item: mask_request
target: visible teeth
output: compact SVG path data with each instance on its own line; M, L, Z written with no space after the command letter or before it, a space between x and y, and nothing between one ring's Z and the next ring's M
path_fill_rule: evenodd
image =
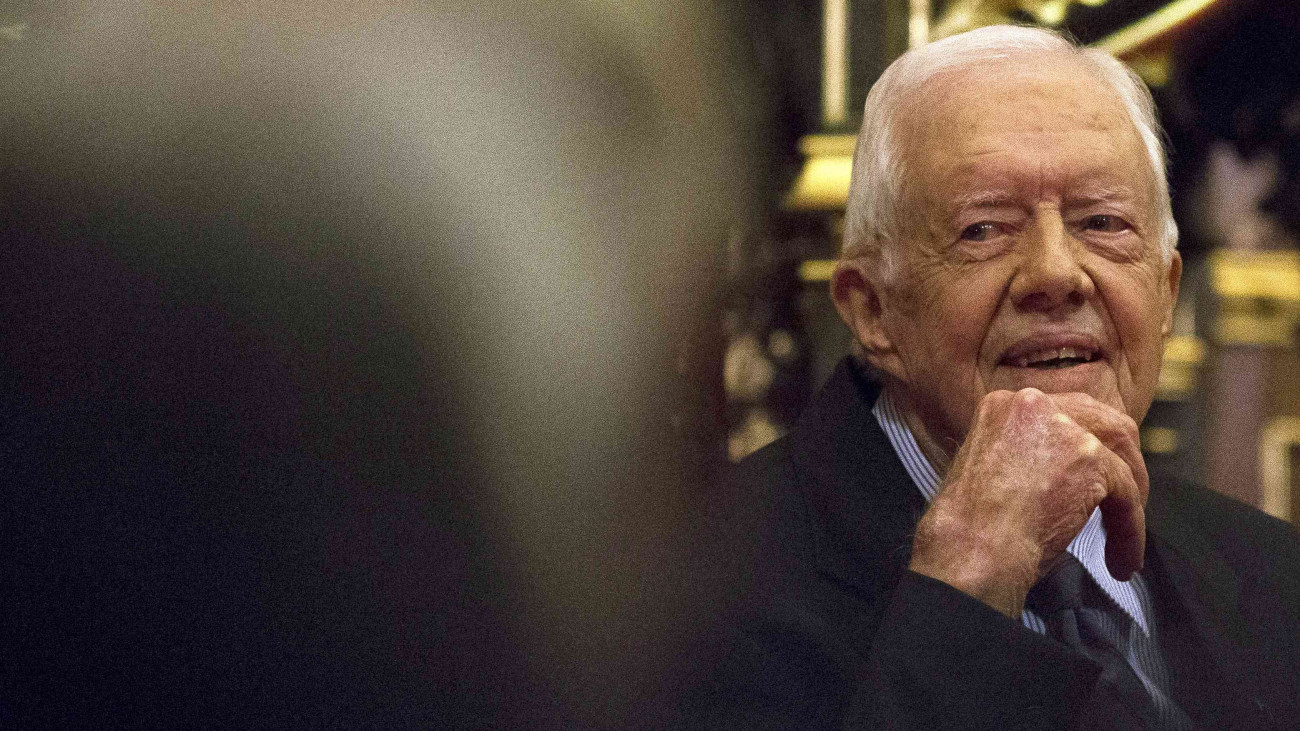
M1088 361L1092 359L1093 351L1083 348L1067 347L1049 348L1032 352L1020 357L1016 361L1016 365L1020 367L1027 367L1031 364L1058 359L1077 359Z

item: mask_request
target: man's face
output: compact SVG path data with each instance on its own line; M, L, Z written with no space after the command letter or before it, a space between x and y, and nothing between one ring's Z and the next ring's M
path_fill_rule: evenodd
M905 168L896 280L879 286L881 331L890 348L871 359L903 382L907 399L935 438L953 444L963 439L981 398L993 390L1033 387L1048 393L1084 392L1140 421L1152 401L1181 265L1161 259L1155 178L1141 140L1115 92L1070 60L1033 60L936 80L931 95L904 112L899 125Z

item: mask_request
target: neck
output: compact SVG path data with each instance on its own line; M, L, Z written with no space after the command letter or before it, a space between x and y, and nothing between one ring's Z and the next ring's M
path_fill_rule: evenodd
M890 386L890 396L893 400L926 459L941 477L945 476L954 455L960 445L952 439L936 436L936 431L928 427L926 422L907 390L897 384Z

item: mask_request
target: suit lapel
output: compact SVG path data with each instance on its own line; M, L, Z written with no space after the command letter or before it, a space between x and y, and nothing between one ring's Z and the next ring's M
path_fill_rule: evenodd
M1233 707L1226 716L1241 728L1263 728L1272 726L1263 710L1267 705L1261 696L1275 689L1260 686L1259 679L1286 677L1286 671L1268 659L1267 654L1246 648L1260 648L1260 638L1253 636L1249 624L1240 614L1243 589L1235 573L1213 549L1202 529L1189 520L1179 506L1175 488L1153 484L1147 511L1149 559L1160 568L1162 578L1186 612L1198 640L1214 664L1217 677L1229 690Z
M925 504L871 411L880 388L866 379L847 357L792 431L794 465L814 527L812 540L818 571L849 588L878 597L884 587L894 583L909 560L912 533Z

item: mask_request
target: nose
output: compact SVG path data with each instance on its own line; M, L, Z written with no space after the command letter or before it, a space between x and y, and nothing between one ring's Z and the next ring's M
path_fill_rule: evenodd
M1070 236L1058 211L1040 211L1025 234L1021 263L1011 284L1010 293L1012 301L1019 310L1041 312L1052 311L1064 307L1078 307L1093 295L1096 286L1081 264L1082 246Z

